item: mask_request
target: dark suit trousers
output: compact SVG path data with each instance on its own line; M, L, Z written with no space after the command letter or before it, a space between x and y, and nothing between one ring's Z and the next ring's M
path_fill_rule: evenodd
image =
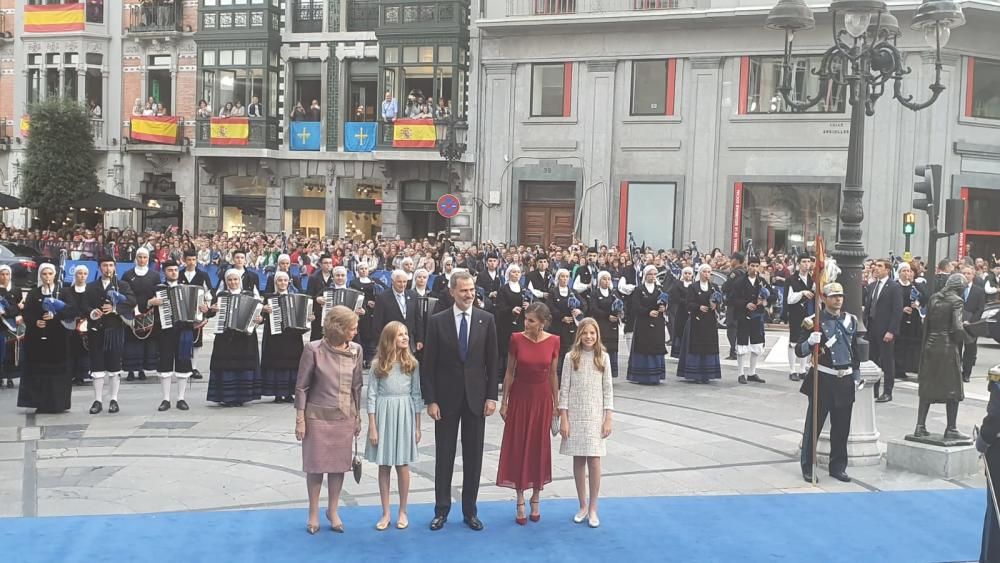
M436 516L448 516L452 504L451 489L456 449L460 427L463 461L462 509L464 518L477 516L477 502L482 465L484 437L485 433L485 416L472 412L463 394L460 412L445 416L435 422L436 459L435 466Z
M847 451L847 443L849 435L853 404L837 407L832 404L833 400L824 400L822 387L820 391L821 396L819 401L818 426L821 432L829 413L831 421L830 438L831 452L830 450L829 470L830 474L845 472L847 467L848 458ZM801 467L804 473L811 469L812 457L812 416L813 400L810 394L806 415L800 461Z
M971 376L972 371L977 361L977 354L978 350L977 341L974 340L959 347L962 361L962 374L963 378L967 378Z
M884 394L891 396L893 391L896 371L895 362L895 347L898 336L891 342L887 343L882 340L883 336L877 336L878 341L874 343L870 342L871 360L877 364L883 371ZM874 392L876 399L880 394L880 383L876 383L874 387ZM876 338L873 334L869 336Z

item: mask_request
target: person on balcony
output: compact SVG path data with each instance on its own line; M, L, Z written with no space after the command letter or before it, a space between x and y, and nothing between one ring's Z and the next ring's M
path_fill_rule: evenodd
M142 116L155 116L156 112L153 104L147 102L142 112Z
M384 100L381 105L381 112L382 120L387 123L390 123L396 119L398 112L398 105L396 100L390 91L386 91Z
M308 121L315 122L321 121L321 109L318 100L313 99L310 107L307 113Z
M227 102L221 110L220 109L219 117L231 117L234 109L232 102Z
M242 117L246 115L246 110L245 108L240 100L236 100L232 110L231 116L236 117Z
M89 102L88 109L91 119L100 119L102 115L101 107L95 101L92 100Z
M291 115L291 121L306 121L307 119L306 111L303 107L301 102L297 102L293 108Z
M261 105L257 96L252 96L251 102L247 108L247 115L250 117L263 117L262 109Z
M197 118L212 118L212 113L211 108L205 99L200 99L197 111Z
M445 98L438 98L438 104L435 109L436 115L434 116L438 119L448 119L451 115L451 109L448 103Z

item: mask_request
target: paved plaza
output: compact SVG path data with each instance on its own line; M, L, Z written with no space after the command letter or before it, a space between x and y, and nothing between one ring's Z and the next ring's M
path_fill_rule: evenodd
M242 408L223 408L205 402L207 379L193 384L187 396L192 410L157 412L161 391L156 377L145 383L123 383L120 395L121 413L92 416L86 412L93 398L91 387L74 388L72 413L60 415L29 415L15 406L16 390L0 390L0 516L18 517L305 507L306 499L299 444L293 438L293 406L262 401ZM775 352L760 372L767 384L738 385L733 362L724 362L723 379L708 385L691 385L676 378L669 363L667 381L658 387L643 387L616 380L614 427L604 462L603 497L632 497L660 495L724 495L983 488L983 476L944 480L889 469L884 465L848 469L855 482L843 484L821 472L818 489L802 482L798 464L798 447L806 402L776 357L784 354L781 330L770 332L767 347ZM917 403L915 383L898 383L893 402L875 407L883 443L913 430ZM985 370L1000 361L1000 346L981 340L979 362L960 412L960 428L968 433L985 415ZM413 468L411 503L433 503L434 431L429 418L423 417L422 459ZM492 486L496 474L503 424L498 415L488 421L481 500L513 499L513 491ZM362 482L345 484L343 499L348 506L379 504L375 467L366 463ZM545 488L544 497L575 498L570 458L553 454L553 483ZM928 423L936 430L944 427L944 408L935 408ZM209 354L207 348L198 352L197 365L207 377ZM979 525L982 516L976 513L968 525Z

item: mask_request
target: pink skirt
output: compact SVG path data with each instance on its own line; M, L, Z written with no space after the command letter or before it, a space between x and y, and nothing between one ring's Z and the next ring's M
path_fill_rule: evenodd
M305 436L302 442L303 448L303 472L315 474L326 473L345 473L351 470L351 466L353 454L354 420L350 418L334 421L328 421L307 418Z

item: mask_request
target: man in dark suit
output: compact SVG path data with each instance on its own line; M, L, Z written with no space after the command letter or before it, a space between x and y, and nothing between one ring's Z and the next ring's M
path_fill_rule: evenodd
M865 312L868 339L870 346L870 358L883 370L884 393L880 394L880 384L876 383L874 389L877 403L891 402L895 375L895 340L898 335L902 319L903 300L902 289L898 282L889 278L892 267L888 260L878 259L872 266L875 280L870 287L869 306Z
M462 510L465 523L476 532L484 528L478 517L476 504L482 466L485 425L485 418L495 412L498 395L498 354L496 326L492 314L472 307L476 297L476 287L472 275L462 270L452 274L450 287L454 303L452 307L432 316L428 330L422 369L421 385L428 416L435 421L436 458L435 463L435 486L436 492L435 515L430 524L431 530L439 530L445 525L451 506L451 490L457 441L460 427L463 456Z
M961 272L966 281L966 286L962 294L964 302L963 321L970 323L980 320L983 314L986 302L986 296L984 288L976 283L976 272L973 266L967 265L962 267ZM965 344L961 351L962 361L962 377L964 382L970 382L972 370L977 362L977 342L973 340Z
M401 270L394 270L392 274L392 286L389 291L385 291L376 298L373 322L374 334L380 335L387 324L394 321L402 322L406 327L410 336L410 345L411 351L418 351L423 348L423 344L417 342L416 322L417 318L417 300L412 290L406 288L408 282L406 273Z

